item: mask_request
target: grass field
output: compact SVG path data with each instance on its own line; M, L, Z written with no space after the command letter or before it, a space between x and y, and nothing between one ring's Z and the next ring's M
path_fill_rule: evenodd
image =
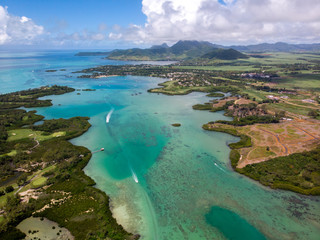
M35 180L31 182L31 188L37 188L42 186L46 183L47 179L46 177L40 177Z
M311 74L303 73L305 74L301 74L281 75L281 79L280 79L276 81L279 87L284 87L290 89L300 89L315 90L320 91L320 74Z
M0 157L5 156L15 156L17 154L17 150L12 150L11 152L4 154L0 155Z
M184 69L196 69L205 70L222 71L234 71L238 72L245 71L256 71L260 69L261 68L255 68L254 65L237 66L231 65L224 65L222 66L178 66L175 68Z
M66 132L56 132L52 134L48 135L44 135L44 132L40 131L34 131L30 129L17 129L8 131L9 136L8 141L14 141L27 138L31 139L35 139L34 138L39 141L44 141L55 137L64 136L66 135Z
M243 89L242 88L241 92L249 95L251 99L254 98L258 101L260 101L266 99L267 99L266 95L270 95L270 93L262 91L258 91L252 88L248 87L247 87Z
M268 158L271 157L275 157L276 155L277 154L273 152L272 149L268 151L267 149L268 148L264 146L260 146L255 148L250 152L250 156L248 155L246 156L250 159L256 159L264 157Z
M213 60L209 62L209 66L176 66L177 68L186 69L197 69L219 71L236 71L240 72L251 71L258 71L262 69L270 71L278 71L285 70L278 65L287 64L314 64L313 60L314 61L320 61L320 55L318 55L307 53L302 54L300 53L267 52L260 55L262 56L261 58L251 57L247 59L239 61L240 60L234 61L235 60L230 61L226 60ZM258 55L260 54L252 54L254 55Z
M284 111L288 111L296 114L303 115L307 115L310 110L311 109L301 106L301 107L294 105L288 104L284 102L279 102L281 103L274 103L267 105L267 108L271 110L275 109Z
M162 86L162 87L149 90L150 92L155 93L161 93L171 95L184 95L192 92L193 91L202 91L206 92L207 91L207 87L189 87L177 86L174 84L178 82L176 81L168 81L161 84L159 85Z

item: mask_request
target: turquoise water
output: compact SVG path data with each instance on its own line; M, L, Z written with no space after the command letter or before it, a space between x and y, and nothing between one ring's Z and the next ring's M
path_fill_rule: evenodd
M94 151L104 147L105 151L94 154L84 171L96 181L98 187L110 195L113 213L119 222L128 230L142 235L142 239L239 239L251 239L284 239L320 239L320 197L307 197L288 192L268 189L255 182L232 171L228 159L229 149L226 144L238 140L226 134L204 131L201 127L203 123L220 119L227 119L221 112L213 113L192 110L192 105L209 100L203 93L193 93L186 96L167 96L148 93L147 89L154 87L164 79L131 76L94 79L77 79L71 72L87 67L104 64L124 64L124 62L113 62L94 57L74 57L72 52L44 52L28 53L15 53L14 57L8 53L0 55L0 91L5 92L50 84L62 84L78 88L95 88L95 92L74 92L59 96L45 97L52 99L54 106L47 108L38 108L38 112L48 119L53 118L80 116L89 116L92 126L88 132L78 138L71 140L74 144L83 145ZM44 69L61 69L67 70L48 73ZM176 129L170 125L177 122L182 126Z
M225 237L229 239L240 240L244 239L249 240L265 240L266 238L256 229L245 220L235 213L227 209L222 208L218 206L213 206L210 211L206 216L206 219L209 224L218 229L223 233ZM229 230L232 229L232 231Z

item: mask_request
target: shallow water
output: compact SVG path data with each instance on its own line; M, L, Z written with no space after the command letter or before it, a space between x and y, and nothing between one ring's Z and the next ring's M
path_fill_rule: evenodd
M83 116L89 116L92 126L88 132L78 138L71 140L74 144L83 145L93 151L98 150L103 147L105 151L94 154L84 171L97 182L97 187L105 191L111 198L111 203L114 215L127 230L141 234L143 239L232 239L242 232L269 239L320 239L320 208L319 197L306 197L298 194L266 188L255 182L232 171L228 160L229 150L226 144L238 139L227 134L204 131L201 124L220 119L227 119L221 112L213 113L192 110L192 104L205 102L209 99L203 93L193 93L186 96L168 96L148 93L146 90L155 86L164 79L141 77L113 77L97 79L77 79L70 72L87 67L104 64L124 64L124 62L113 62L94 57L75 57L69 52L42 52L25 54L21 57L10 58L10 54L0 61L5 63L0 69L1 92L5 92L48 84L61 84L79 88L93 88L97 91L67 93L66 95L45 97L52 99L54 106L47 108L38 108L38 112L48 118ZM44 69L62 69L67 70L48 73ZM172 127L171 123L181 123L181 127ZM230 224L231 218L236 224L237 228Z

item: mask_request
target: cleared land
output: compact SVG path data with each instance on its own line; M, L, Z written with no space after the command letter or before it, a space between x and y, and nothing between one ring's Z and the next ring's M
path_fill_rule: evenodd
M249 164L262 162L275 157L284 156L295 153L313 149L320 143L320 121L295 120L290 121L285 121L278 124L259 124L241 127L235 127L222 124L215 124L211 125L212 128L217 127L221 127L229 129L235 129L239 132L247 135L251 138L252 146L250 147L240 149L241 159L238 163L237 167L242 168Z

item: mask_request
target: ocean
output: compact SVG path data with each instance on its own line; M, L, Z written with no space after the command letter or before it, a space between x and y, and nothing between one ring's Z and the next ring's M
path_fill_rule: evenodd
M4 93L47 85L65 85L79 89L93 88L97 91L78 91L62 95L44 97L44 99L52 99L53 107L34 108L47 119L58 118L68 118L76 116L88 116L92 125L88 132L70 142L84 146L94 151L104 148L103 152L94 153L84 172L96 181L96 187L106 192L112 198L110 202L114 217L129 231L140 234L142 240L157 239L161 240L188 239L320 239L320 198L304 196L286 191L269 189L252 180L233 171L230 165L228 157L230 150L226 144L238 141L238 138L223 133L203 131L202 124L220 119L230 119L219 112L193 111L192 105L210 100L204 93L193 93L183 96L170 96L148 93L147 90L155 87L166 79L132 76L120 76L96 79L79 79L74 71L99 65L114 64L132 64L133 62L103 60L100 56L80 57L75 55L78 51L23 51L10 52L0 51L0 93ZM181 127L172 127L172 123L181 123ZM45 72L53 69L57 72Z

